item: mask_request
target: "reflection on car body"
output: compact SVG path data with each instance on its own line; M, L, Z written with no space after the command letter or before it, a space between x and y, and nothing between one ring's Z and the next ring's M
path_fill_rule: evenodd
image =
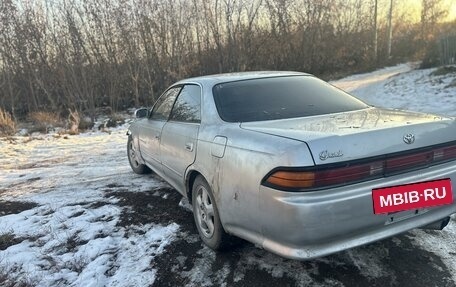
M376 198L373 190L392 187L399 192L411 184L446 181L452 187L456 181L456 119L432 115L372 107L311 75L295 72L248 72L197 77L179 81L163 93L152 109L144 109L136 111L137 119L128 130L128 155L132 169L137 173L145 173L151 169L161 176L192 203L197 230L205 244L216 250L229 247L233 236L240 237L287 258L306 259L322 256L392 236L418 227L443 228L456 208L450 189L444 203L428 201L418 208L404 203L393 216L386 213L374 213L373 202Z

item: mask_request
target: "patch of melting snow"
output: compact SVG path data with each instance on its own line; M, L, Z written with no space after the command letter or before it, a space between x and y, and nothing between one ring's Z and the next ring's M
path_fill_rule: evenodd
M316 259L306 262L285 259L256 248L251 250L249 256L243 256L243 259L239 263L234 273L234 283L242 280L249 269L260 269L266 271L276 278L282 278L286 277L294 280L296 286L344 286L344 284L336 279L332 278L326 274L320 274L319 269L319 264L326 264L332 267L348 265L347 263L336 258L331 258L331 260L326 257Z
M93 282L94 286L101 286L95 283L103 281L107 283L101 285L130 286L146 286L154 281L156 270L152 268L150 264L153 257L163 252L165 247L172 240L178 228L178 224L171 224L165 227L149 225L143 226L137 231L140 233L133 233L129 232L128 237L124 229L108 237L108 242L99 241L100 244L95 244L88 249L93 252L82 252L83 254L91 253L97 257L87 258L92 261L95 268L88 266L84 270L80 275L80 280L75 281L75 285L85 286L89 282ZM92 260L101 255L108 255L102 258L102 262L96 262ZM106 276L107 273L113 276ZM141 232L147 230L145 234Z
M0 268L2 272L8 272L13 280L25 280L37 285L46 286L60 285L95 286L113 285L118 286L145 286L153 284L156 270L150 266L155 256L163 252L165 248L173 239L180 226L174 223L164 226L150 224L137 227L133 226L121 227L117 226L122 209L116 204L120 199L105 196L107 190L125 188L132 192L153 190L167 186L161 182L145 177L136 176L130 171L125 152L118 152L126 146L125 127L112 130L111 134L95 132L62 138L57 138L47 135L41 140L25 141L19 144L10 144L0 141L0 152L5 155L0 160L2 171L0 175L0 200L36 202L39 206L16 214L11 214L0 217L0 234L11 232L14 236L25 240L0 252Z
M408 63L406 64L401 64L394 66L381 69L368 73L361 74L357 74L350 76L332 82L330 83L346 91L350 92L356 89L360 89L360 88L373 85L384 81L397 75L411 71L416 64Z
M369 104L380 107L402 109L449 116L456 116L456 86L451 87L447 86L455 79L455 74L449 74L438 76L430 76L437 68L415 70L407 69L407 65L399 65L391 68L393 77L384 77L381 73L377 75L373 73L352 76L361 78L359 83L356 79L352 81L348 78L332 82L336 86L346 90ZM369 82L366 86L363 79Z
M346 253L349 257L349 261L355 266L364 277L369 278L379 278L387 276L394 276L389 271L382 261L389 258L389 253L387 248L381 248L379 247L375 249L362 247L354 250L347 250Z
M219 285L211 280L212 274L213 276L212 267L213 263L215 262L216 256L215 252L209 249L209 248L205 246L197 252L201 257L196 259L192 269L188 271L181 272L183 277L186 277L191 282L185 286L210 286Z
M182 198L179 203L179 206L183 208L187 211L189 211L193 213L193 209L192 206L189 202L187 198L183 197Z
M317 270L312 270L306 269L304 265L298 264L299 262L291 260L285 260L270 253L266 253L265 258L255 255L247 257L247 264L251 266L258 266L259 268L268 272L274 277L278 278L282 278L286 275L294 279L298 285L305 286L310 285L314 281L310 275ZM293 269L293 274L288 272ZM256 253L258 251L255 250L252 252Z
M215 285L223 287L227 286L227 285L226 281L231 271L230 265L227 263L225 263L220 271L217 272L215 279L216 284Z
M13 269L14 277L23 277L37 285L48 286L56 285L61 280L79 286L103 286L107 285L124 286L146 286L154 281L156 269L151 268L150 263L156 255L160 254L173 238L178 228L177 224L171 224L167 226L146 225L141 227L140 232L128 232L123 228L113 231L104 229L99 239L89 235L90 240L86 243L76 242L76 246L72 246L73 250L65 249L70 239L84 240L83 237L69 231L61 231L56 228L46 235L42 234L38 241L44 243L43 247L34 242L26 240L19 244L13 245L0 253L0 264L4 267ZM95 227L93 235L100 234ZM142 230L148 230L144 234Z
M410 238L415 246L432 252L438 256L441 259L451 272L453 282L456 282L456 272L454 272L456 265L456 215L454 214L451 218L450 223L442 231L438 231L434 233L429 233L424 230L417 229L412 231Z

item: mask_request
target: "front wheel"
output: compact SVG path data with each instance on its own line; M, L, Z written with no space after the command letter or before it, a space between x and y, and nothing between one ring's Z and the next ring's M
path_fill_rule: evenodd
M135 148L133 140L131 136L128 137L127 148L128 160L133 171L138 174L143 174L150 173L151 170L145 165L140 163L138 158L139 154Z
M199 234L203 242L209 247L214 250L226 250L230 245L231 237L225 232L221 223L215 200L210 187L202 176L198 176L194 182L192 190L192 202L194 218Z

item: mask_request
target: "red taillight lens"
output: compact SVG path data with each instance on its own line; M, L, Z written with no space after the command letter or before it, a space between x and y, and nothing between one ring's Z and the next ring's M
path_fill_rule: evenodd
M317 171L315 181L315 187L318 187L328 185L338 185L353 182L359 181L364 179L374 177L383 174L383 162L374 162L372 163L360 164L356 165L336 168L332 169Z
M449 146L451 147L440 148L433 151L433 160L434 162L445 161L449 160L456 159L456 146Z
M421 166L428 165L432 161L433 157L433 152L422 152L420 153L416 153L408 155L391 158L386 160L386 171L391 173L407 169L411 169L418 168Z
M265 183L273 188L286 189L298 189L315 188L333 185L341 185L347 183L359 181L369 178L376 177L383 175L383 162L379 161L370 163L340 167L332 169L328 169L312 171L276 171L266 178Z
M345 162L331 165L321 166L317 166L310 168L306 168L301 171L299 168L295 169L278 170L273 172L263 180L263 184L277 189L293 191L319 189L324 187L339 186L348 184L391 175L429 166L447 161L456 160L456 145L436 148L403 155L387 155L382 159L376 159L370 162Z

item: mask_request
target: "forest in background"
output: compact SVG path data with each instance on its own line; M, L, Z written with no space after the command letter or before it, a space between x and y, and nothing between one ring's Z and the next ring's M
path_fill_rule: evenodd
M256 70L291 70L308 72L324 78L370 70L384 65L413 60L432 60L435 55L435 41L456 31L456 20L442 23L449 12L441 0L422 0L419 21L414 20L408 7L404 7L401 1L377 0L123 0L0 0L0 109L5 117L24 118L29 114L43 111L57 113L64 117L74 111L94 117L99 109L124 110L130 107L149 106L171 82L187 77L217 73Z

